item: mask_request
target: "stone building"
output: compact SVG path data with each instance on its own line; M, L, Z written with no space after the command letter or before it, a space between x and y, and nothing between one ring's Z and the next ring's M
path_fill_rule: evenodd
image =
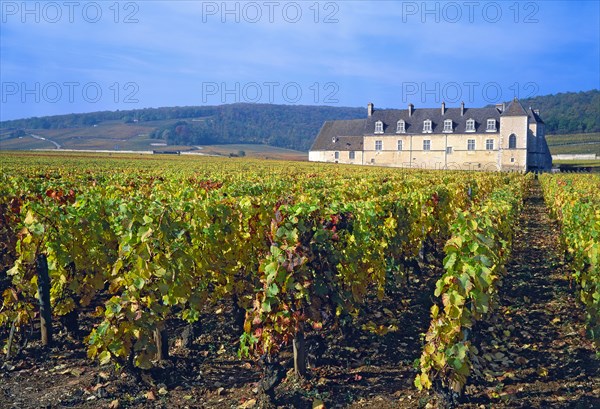
M516 98L506 106L500 103L494 107L466 108L462 102L460 108L447 108L443 102L440 108L427 108L419 109L410 104L406 110L389 109L376 111L372 103L368 104L368 115L366 119L327 121L323 125L309 152L309 161L432 169L527 171L542 171L551 169L552 159L545 139L544 124L537 110L524 108Z

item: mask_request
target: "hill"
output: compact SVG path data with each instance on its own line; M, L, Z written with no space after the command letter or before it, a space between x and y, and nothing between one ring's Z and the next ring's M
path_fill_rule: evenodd
M520 100L524 107L532 107L540 110L542 118L546 125L546 134L571 134L600 132L600 90L592 90L584 92L570 92L551 95L533 97Z
M211 106L149 108L135 110L95 112L23 119L0 122L0 149L25 149L46 148L85 149L150 150L166 145L187 150L196 146L236 144L266 145L306 152L323 124L326 120L365 118L366 108L319 106L304 106L240 103L227 105ZM600 90L592 90L584 92L572 92L521 99L522 104L526 107L531 106L541 111L541 115L546 124L546 134L562 134L568 141L561 140L561 153L572 153L568 150L586 151L598 142L593 133L600 133ZM593 139L582 146L570 146L569 141L570 134L585 134Z
M216 106L154 108L127 111L99 112L5 121L0 124L0 148L5 149L15 145L14 141L9 144L8 139L23 137L30 133L55 141L64 148L113 149L115 145L120 149L149 149L152 143L189 146L223 144L260 144L302 151L307 151L323 123L328 120L361 118L366 116L366 108L358 108L319 106L300 106L265 104L231 104ZM39 145L39 140L33 143Z

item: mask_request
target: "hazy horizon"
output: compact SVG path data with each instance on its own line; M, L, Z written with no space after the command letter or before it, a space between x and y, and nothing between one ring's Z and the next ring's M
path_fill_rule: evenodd
M0 47L1 81L0 121L63 114L179 106L218 105L240 102L361 107L372 101L376 107L403 108L411 101L416 106L457 105L481 106L510 99L600 89L600 3L595 1L511 2L377 2L355 1L333 2L260 2L165 1L140 2L33 2L1 1Z

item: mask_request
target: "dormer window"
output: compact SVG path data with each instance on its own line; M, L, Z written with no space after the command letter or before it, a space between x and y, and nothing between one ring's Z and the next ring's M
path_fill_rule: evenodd
M475 132L475 123L474 119L468 119L466 123L466 132Z
M496 120L494 119L489 119L487 120L487 124L486 131L489 132L495 132L496 130Z
M405 133L405 121L403 120L399 120L397 123L397 133Z
M424 121L423 126L423 132L426 133L431 133L432 131L432 121L428 119Z
M448 120L444 120L444 125L443 132L449 133L453 132L452 121L451 119L446 119Z
M379 134L383 133L383 123L382 121L378 121L376 122L375 123L375 134Z
M337 141L337 137L333 136L335 137L332 137L332 143L336 143Z

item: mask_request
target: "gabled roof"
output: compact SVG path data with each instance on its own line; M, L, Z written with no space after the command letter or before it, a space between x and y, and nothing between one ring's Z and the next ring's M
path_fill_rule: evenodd
M353 120L346 120L326 121L322 127L310 150L313 151L359 151L363 149L363 136L365 132L365 127L366 119L357 119Z

